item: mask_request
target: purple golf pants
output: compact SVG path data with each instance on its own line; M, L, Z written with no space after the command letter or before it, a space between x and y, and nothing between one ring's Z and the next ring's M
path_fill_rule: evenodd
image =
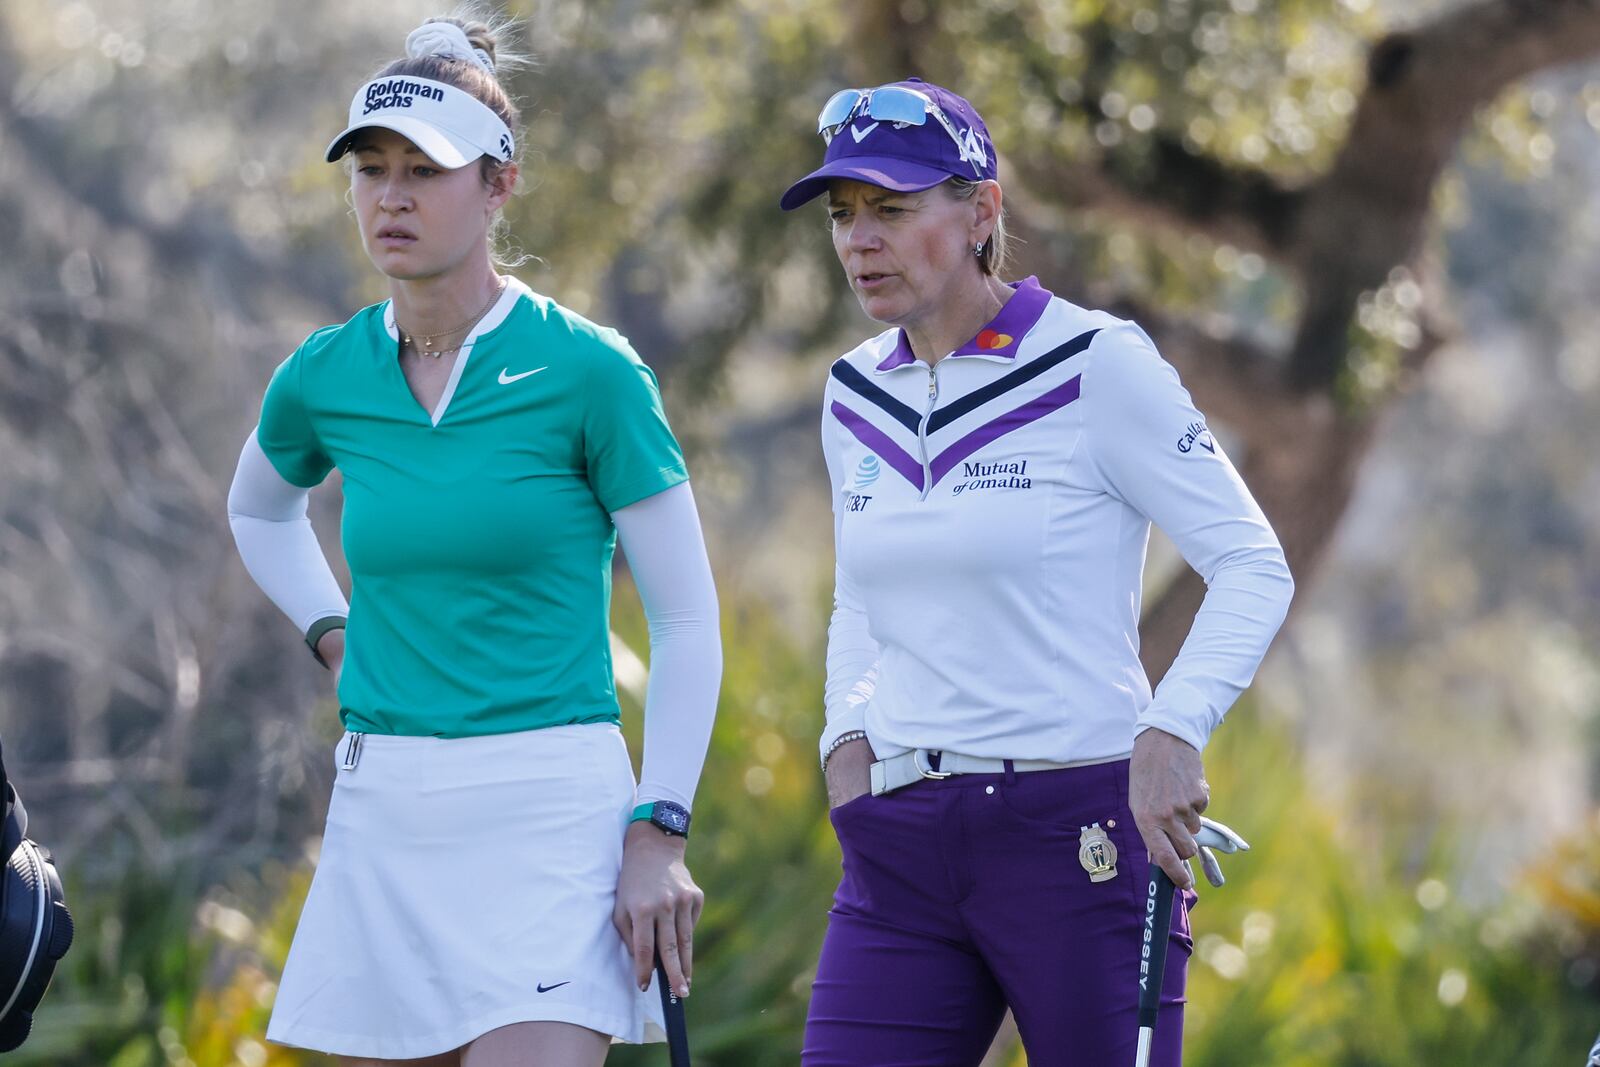
M1132 1067L1135 1061L1142 924L1148 880L1148 857L1127 805L1128 761L1035 773L964 775L920 782L881 797L862 796L830 812L843 854L843 876L834 900L809 1010L802 1059L803 1067L978 1067L1008 1006L1014 1015L1031 1067ZM1151 1060L1152 1067L1180 1065L1185 977L1192 944L1187 913L1195 895L1176 896L1161 1008ZM1117 876L1095 884L1079 859L1080 829L1098 822L1118 851Z

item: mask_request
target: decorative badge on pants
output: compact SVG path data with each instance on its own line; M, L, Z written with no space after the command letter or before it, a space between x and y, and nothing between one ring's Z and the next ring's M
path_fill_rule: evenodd
M1097 821L1091 825L1081 827L1079 855L1080 863L1089 874L1092 882L1104 882L1116 877L1118 853L1115 845Z

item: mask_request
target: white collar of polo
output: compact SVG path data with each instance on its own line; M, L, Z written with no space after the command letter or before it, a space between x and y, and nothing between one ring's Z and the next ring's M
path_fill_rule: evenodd
M507 276L504 290L496 302L477 323L463 341L461 347L466 348L475 343L478 338L501 325L509 315L517 302L524 295L532 296L534 292L515 276ZM398 344L400 337L395 319L393 299L383 302L383 323L390 340Z

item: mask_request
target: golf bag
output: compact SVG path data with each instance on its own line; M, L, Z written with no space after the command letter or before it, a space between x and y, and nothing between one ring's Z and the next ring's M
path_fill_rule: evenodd
M31 1030L33 1015L48 986L57 962L64 956L73 939L73 923L64 901L62 884L48 851L27 838L27 813L6 775L0 756L0 802L3 806L3 821L0 825L0 946L0 1052L10 1052L22 1044Z

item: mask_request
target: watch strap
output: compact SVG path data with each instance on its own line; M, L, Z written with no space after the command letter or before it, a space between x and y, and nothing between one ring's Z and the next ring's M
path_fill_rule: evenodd
M346 628L347 618L341 615L329 615L321 618L312 623L305 636L305 640L317 662L325 668L330 667L316 647L324 635L333 630Z

